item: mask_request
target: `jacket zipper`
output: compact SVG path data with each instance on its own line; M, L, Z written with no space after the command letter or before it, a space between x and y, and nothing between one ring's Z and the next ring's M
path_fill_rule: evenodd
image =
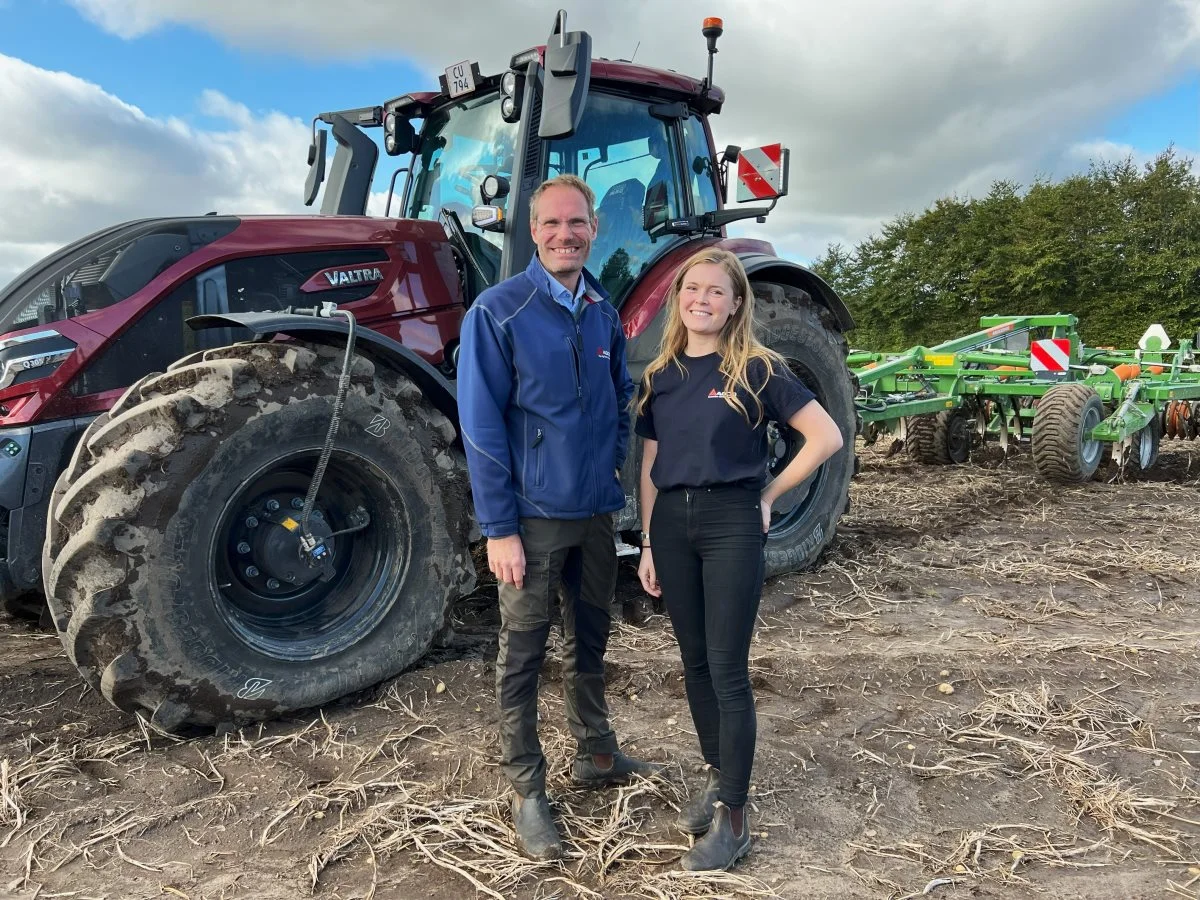
M535 437L530 447L535 451L535 483L538 488L544 486L543 454L539 447L544 438L544 430L540 427L536 429Z
M594 439L591 419L587 412L583 388L584 375L582 358L583 350L583 339L580 321L586 306L586 302L578 307L576 313L572 313L559 306L570 318L575 331L575 338L567 338L571 346L575 374L577 399L581 413L587 422L587 431L586 452L591 484L593 492L590 506L593 510L598 504L600 498L594 455Z
M586 412L584 403L582 385L581 354L579 347L574 340L568 337L568 342L571 348L577 399L581 412ZM580 333L580 343L583 341Z
M593 510L599 505L600 491L596 470L594 454L594 437L591 417L587 413L583 389L583 339L580 321L583 310L582 306L579 311L579 317L573 316L577 340L571 342L575 355L578 397L581 411L587 423L587 452L593 490L591 506Z

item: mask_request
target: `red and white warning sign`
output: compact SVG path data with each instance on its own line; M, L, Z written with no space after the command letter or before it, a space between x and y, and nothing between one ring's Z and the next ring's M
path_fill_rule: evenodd
M737 162L737 202L772 199L786 195L787 183L788 150L780 143L740 151Z
M1053 338L1032 341L1030 349L1031 370L1036 372L1067 373L1070 360L1070 340L1066 338Z

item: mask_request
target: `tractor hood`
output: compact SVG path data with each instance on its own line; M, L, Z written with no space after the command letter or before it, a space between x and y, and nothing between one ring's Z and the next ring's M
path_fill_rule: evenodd
M147 291L154 293L179 279L231 259L314 252L352 247L377 248L380 261L390 253L411 263L444 268L447 283L458 280L443 227L436 222L345 216L272 216L165 218L136 220L105 228L74 242L38 261L0 291L0 336L66 319L82 318L85 325L93 314ZM333 265L335 280L326 279L325 288L337 288L359 283L371 276L363 258L362 265ZM322 285L314 280L311 289Z
M25 270L0 291L0 334L74 317L91 309L107 306L131 296L159 274L192 253L235 231L240 221L235 217L205 216L193 218L159 218L134 220L105 228L66 245Z

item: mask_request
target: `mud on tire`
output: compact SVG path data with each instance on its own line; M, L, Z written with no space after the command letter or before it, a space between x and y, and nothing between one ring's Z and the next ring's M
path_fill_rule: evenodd
M756 316L764 343L787 358L789 365L836 422L843 436L843 447L806 482L778 499L765 550L767 576L797 571L812 565L833 537L838 519L848 509L850 481L854 473L857 416L854 405L855 382L845 362L848 350L845 338L837 329L829 313L814 303L806 292L789 286L755 282ZM782 469L802 444L802 438L774 422L769 429L769 451L772 475Z
M88 682L119 708L142 715L162 729L248 722L323 703L383 681L421 658L443 626L449 603L475 582L467 544L469 517L466 472L451 424L408 379L356 356L339 432L316 506L330 532L354 525L353 510L365 508L372 519L365 529L331 538L334 562L328 581L288 569L287 554L271 556L274 588L253 561L279 547L280 524L257 521L254 510L283 507L303 495L326 437L343 350L291 343L250 343L198 353L136 383L110 412L93 421L54 490L43 562L49 607L66 652Z

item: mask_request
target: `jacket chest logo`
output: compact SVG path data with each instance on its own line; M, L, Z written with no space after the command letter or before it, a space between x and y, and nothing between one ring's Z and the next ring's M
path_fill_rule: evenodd
M710 390L707 396L710 399L727 399L733 397L733 392L729 391L719 391L715 388Z
M602 347L598 347L596 355L600 358L610 360L611 356L610 352Z

